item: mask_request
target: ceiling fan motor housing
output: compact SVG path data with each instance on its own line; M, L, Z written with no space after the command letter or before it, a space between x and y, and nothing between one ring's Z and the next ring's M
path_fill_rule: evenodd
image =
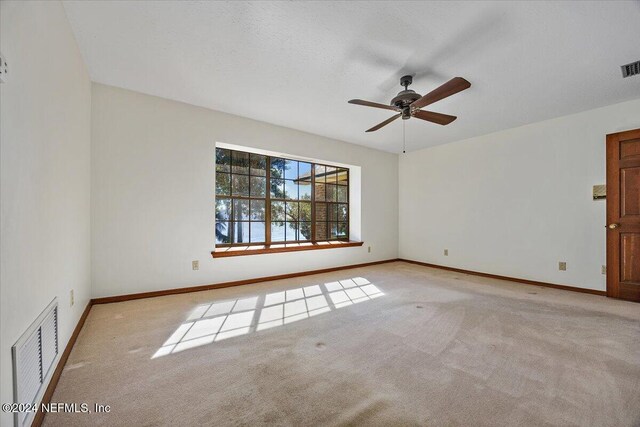
M396 97L391 100L391 105L395 106L401 109L408 106L416 100L421 98L421 95L410 89L405 89L407 90L400 91Z

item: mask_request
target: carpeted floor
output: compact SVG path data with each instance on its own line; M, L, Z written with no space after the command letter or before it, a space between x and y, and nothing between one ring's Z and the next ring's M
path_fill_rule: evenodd
M640 426L640 305L597 296L494 280L396 262L365 268L210 291L94 306L66 365L52 401L111 405L107 414L47 414L44 425L289 425L572 426Z

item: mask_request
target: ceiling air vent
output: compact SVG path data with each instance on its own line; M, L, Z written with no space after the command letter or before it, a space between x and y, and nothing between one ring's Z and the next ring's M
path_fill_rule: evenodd
M636 62L621 66L623 77L624 78L640 74L640 61L636 61Z

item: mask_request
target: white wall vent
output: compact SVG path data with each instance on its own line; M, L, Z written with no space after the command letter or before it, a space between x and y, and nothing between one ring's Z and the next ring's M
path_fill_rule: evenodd
M54 299L18 340L12 348L13 369L14 403L30 405L39 403L52 374L59 355L58 330L58 308L57 299ZM31 424L35 412L19 412L14 414L14 422L16 426L21 427Z
M640 74L640 61L636 61L636 62L621 66L623 77L624 78Z

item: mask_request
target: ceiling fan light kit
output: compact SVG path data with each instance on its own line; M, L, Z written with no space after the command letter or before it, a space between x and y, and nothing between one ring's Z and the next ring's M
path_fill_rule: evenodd
M354 104L397 111L396 115L369 129L365 132L373 132L385 126L400 117L405 121L413 117L423 120L442 125L447 125L454 121L457 117L440 113L422 110L422 108L443 99L467 89L472 85L462 77L455 77L434 90L423 96L408 88L412 83L412 75L407 75L400 78L400 83L404 90L400 91L391 101L389 105L382 104L358 99L353 99L347 102Z

